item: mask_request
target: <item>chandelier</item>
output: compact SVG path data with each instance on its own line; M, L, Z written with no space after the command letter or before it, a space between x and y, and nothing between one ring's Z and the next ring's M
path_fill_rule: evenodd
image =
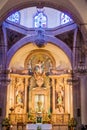
M81 26L85 25L86 24L82 24L78 27L80 28L79 37L79 44L77 48L78 56L78 63L76 63L77 65L76 64L76 69L74 69L75 73L77 73L81 75L84 74L82 75L87 74L87 70L86 61L86 51L85 47L86 49L86 44L84 44L83 36L82 35L81 30Z
M80 49L78 49L79 54L78 61L76 64L76 67L74 69L74 73L76 73L82 75L87 74L87 71L86 60L85 52L82 45Z
M82 61L81 60L78 64L76 72L80 74L87 74L87 68L84 62Z

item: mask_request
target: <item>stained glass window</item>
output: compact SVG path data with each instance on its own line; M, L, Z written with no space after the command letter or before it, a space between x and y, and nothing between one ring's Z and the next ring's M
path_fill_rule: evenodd
M61 13L61 16L60 21L61 25L72 21L72 19L64 13Z
M43 28L47 27L47 16L45 15L43 10L42 9L38 9L36 15L34 17L34 27L39 28L37 27L42 27Z
M12 22L19 23L20 23L20 12L18 12L20 11L16 12L11 15L6 19Z

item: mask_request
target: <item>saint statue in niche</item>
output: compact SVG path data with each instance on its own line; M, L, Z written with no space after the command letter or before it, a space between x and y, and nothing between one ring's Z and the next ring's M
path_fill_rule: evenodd
M62 86L61 85L57 94L57 109L59 113L64 113L64 87Z
M16 92L15 90L16 102L16 106L19 105L22 107L23 107L23 104L24 100L23 102L24 96L24 86L23 79L19 78L18 80L17 78L17 83L15 87Z
M23 99L22 96L23 96L21 91L18 91L18 93L16 97L16 100L17 104L22 104L23 103Z
M58 93L58 97L57 101L58 105L64 104L63 103L63 98L60 90Z

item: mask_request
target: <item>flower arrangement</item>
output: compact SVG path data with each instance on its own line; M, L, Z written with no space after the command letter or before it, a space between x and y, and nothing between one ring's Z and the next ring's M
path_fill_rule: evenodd
M34 115L30 114L29 113L27 123L34 123L35 125L36 121L36 117Z
M8 118L4 118L2 121L2 127L6 127L7 130L8 130L11 124L9 119Z
M77 125L77 120L76 119L72 117L68 122L68 126L71 127L76 127Z
M46 114L43 118L43 124L51 124L51 117L48 117L50 116Z

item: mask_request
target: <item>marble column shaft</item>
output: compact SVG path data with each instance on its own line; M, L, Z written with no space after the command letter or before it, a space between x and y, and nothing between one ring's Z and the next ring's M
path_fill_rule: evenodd
M87 76L83 76L82 78L81 76L81 82L80 86L81 88L80 87L81 91L81 120L82 124L83 124L87 125Z

